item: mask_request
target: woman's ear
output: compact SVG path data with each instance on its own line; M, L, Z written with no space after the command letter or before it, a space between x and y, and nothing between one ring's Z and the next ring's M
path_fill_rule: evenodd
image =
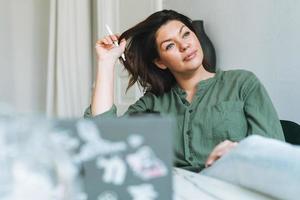
M167 69L167 66L158 58L157 57L154 61L155 65L159 68L163 70Z

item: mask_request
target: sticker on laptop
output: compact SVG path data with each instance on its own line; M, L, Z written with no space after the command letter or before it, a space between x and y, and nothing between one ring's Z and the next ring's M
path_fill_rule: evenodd
M137 148L141 146L144 142L144 138L140 135L136 134L131 134L133 135L130 135L127 139L129 146L133 148Z
M76 155L75 160L75 161L80 162L82 162L90 160L100 155L107 155L115 153L119 153L125 151L127 148L127 144L124 142L114 142L107 140L103 139L100 132L95 124L91 122L87 121L82 121L78 123L77 122L77 127L79 135L83 141L84 143L80 149L80 152Z
M166 166L165 165L155 154L151 148L147 146L143 146L134 153L127 155L126 160L134 174L143 180L147 180L164 176L166 175L168 171Z
M112 191L105 191L103 192L98 196L97 200L118 200L118 197L116 193Z
M142 185L129 186L127 189L129 193L132 197L133 200L154 200L158 197L158 193L155 190L153 186L154 185L148 184L140 184Z
M98 169L104 169L103 178L102 177L103 182L118 185L122 185L124 182L126 176L127 166L126 168L126 163L118 156L114 156L110 158L99 157L97 158L96 165Z

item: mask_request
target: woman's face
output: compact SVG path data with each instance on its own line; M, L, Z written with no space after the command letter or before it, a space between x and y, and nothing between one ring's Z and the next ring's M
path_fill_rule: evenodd
M162 69L168 68L174 75L179 74L189 74L197 70L202 64L203 56L203 52L198 39L196 35L185 25L181 21L173 20L160 27L156 33L156 39L157 49L159 54L159 58L154 61L157 66Z

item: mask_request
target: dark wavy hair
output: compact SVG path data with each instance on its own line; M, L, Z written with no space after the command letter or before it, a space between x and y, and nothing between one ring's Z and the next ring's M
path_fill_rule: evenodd
M134 83L138 82L138 84L144 88L144 92L151 92L157 95L161 95L166 92L170 91L176 82L174 77L171 72L167 69L164 70L159 68L155 65L154 60L159 57L158 49L156 43L156 33L159 28L163 25L172 20L177 20L181 22L186 25L189 29L195 33L195 29L193 27L191 19L184 15L172 10L163 10L154 13L144 20L120 35L119 42L124 38L128 41L125 49L125 53L126 61L121 60L121 61L125 68L129 73L130 78L128 84L127 91ZM203 65L206 65L205 58L203 60Z

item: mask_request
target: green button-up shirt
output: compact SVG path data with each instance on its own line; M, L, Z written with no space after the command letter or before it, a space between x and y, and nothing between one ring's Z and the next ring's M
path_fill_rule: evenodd
M175 156L174 165L188 170L199 171L203 169L206 159L216 145L225 140L237 141L238 142L249 135L256 134L277 139L284 140L283 132L277 114L269 97L264 87L253 73L243 70L236 70L224 71L218 70L214 77L199 82L197 86L197 91L190 104L186 99L186 92L177 85L172 88L170 92L157 96L151 93L147 93L135 103L129 107L127 111L124 115L126 116L136 112L151 111L173 116L177 121L177 129L174 135L174 150ZM114 105L110 110L95 117L116 116L116 108ZM90 107L85 111L85 117L92 117Z

